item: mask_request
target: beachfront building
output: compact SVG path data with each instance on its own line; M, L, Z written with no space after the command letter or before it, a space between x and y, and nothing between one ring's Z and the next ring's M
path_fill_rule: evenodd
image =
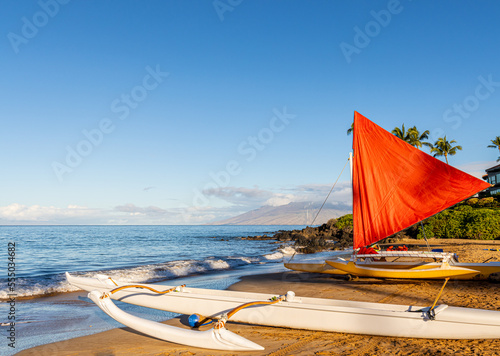
M484 179L488 182L493 185L493 186L487 189L487 190L491 195L500 193L500 165L496 165L496 166L486 169L487 174L483 176L483 180Z

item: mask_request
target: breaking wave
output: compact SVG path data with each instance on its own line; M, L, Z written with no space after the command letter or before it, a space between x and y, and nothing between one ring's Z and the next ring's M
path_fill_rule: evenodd
M276 252L269 254L263 256L268 260L279 260L286 256L290 256L294 254L296 252L294 248L290 246L286 246L277 250Z
M76 272L68 271L76 276L89 277L93 277L97 274L104 274L109 276L114 279L129 283L153 283L192 275L212 273L218 271L232 269L248 265L275 262L284 255L282 251L276 251L274 258L269 255L261 257L241 257L209 258L203 261L193 260L185 260L173 261L157 264L145 265L127 268L119 268L107 270L103 270ZM37 298L59 293L73 292L81 290L67 283L64 273L53 274L53 275L23 278L17 278L15 288L15 298ZM0 282L0 300L6 300L10 297L5 279Z

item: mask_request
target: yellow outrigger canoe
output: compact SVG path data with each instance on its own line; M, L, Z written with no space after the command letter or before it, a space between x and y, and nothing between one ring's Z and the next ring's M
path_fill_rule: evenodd
M339 261L326 261L326 263L334 268L353 275L362 277L385 278L412 279L439 279L464 277L468 279L472 278L480 273L472 269L454 266L451 266L446 262L439 265L428 268L408 268L404 269L384 268L377 268L361 266L353 261ZM424 267L424 265L420 265L419 267Z
M442 263L436 262L424 262L420 261L412 262L380 262L374 261L368 262L359 260L355 263L358 268L354 269L347 265L345 260L325 260L327 261L314 263L308 262L293 262L285 263L284 266L291 270L312 273L318 273L336 275L349 275L364 276L357 273L368 274L373 277L371 272L366 272L366 269L389 270L422 270L435 269L440 267ZM449 263L451 267L458 267L476 271L476 273L455 274L449 278L463 280L486 280L493 274L500 274L500 262L478 263L460 263L452 260ZM378 278L401 278L399 277L386 277L385 271L377 271ZM425 277L412 277L415 278L427 278ZM416 276L416 274L411 274L411 276ZM336 263L343 263L341 265Z

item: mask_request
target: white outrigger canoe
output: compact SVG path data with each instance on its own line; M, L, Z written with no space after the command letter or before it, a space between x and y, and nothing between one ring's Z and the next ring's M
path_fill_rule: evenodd
M194 288L161 286L150 284L138 284L128 287L126 283L115 281L106 276L99 275L95 278L75 277L66 273L67 280L73 285L90 292L89 297L109 315L125 325L149 335L166 340L187 345L226 350L255 350L263 348L224 329L224 324L228 314L245 304L266 303L262 305L254 305L240 310L231 317L231 321L260 325L323 331L398 337L441 339L485 339L500 338L500 311L455 307L442 304L435 307L425 307L302 297L296 297L292 291L272 304L266 301L276 299L276 295L268 294ZM122 311L115 306L111 299L117 300L135 305L184 314L200 314L214 320L223 319L222 327L206 331L200 331L176 328L147 320L133 316ZM159 287L171 289L171 293L159 294L151 290ZM195 339L214 341L193 343ZM178 329L188 333L178 333Z

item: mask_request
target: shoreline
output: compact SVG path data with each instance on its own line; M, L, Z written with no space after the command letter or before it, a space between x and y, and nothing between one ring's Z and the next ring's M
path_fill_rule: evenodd
M6 344L0 346L0 355L11 355L35 347L123 327L123 325L106 316L88 299L86 291L78 290L77 291L60 293L50 296L39 297L26 300L16 300L16 348L13 349ZM196 274L172 280L167 280L156 284L160 290L165 286L185 284L195 288L225 289L232 284L237 282L241 276L259 274L286 270L281 263L272 263L268 264L247 266L241 268L222 270L211 273ZM159 322L174 318L179 314L147 308L143 308L125 303L120 307L128 312L147 319ZM3 325L0 329L2 335L7 335L8 324Z
M20 356L41 355L123 355L130 354L153 355L263 355L280 351L283 355L292 352L296 355L310 355L313 351L318 354L348 354L354 352L359 355L370 354L395 354L406 355L442 353L446 354L465 355L477 353L493 355L500 355L500 339L488 340L440 340L397 338L337 333L319 332L281 328L266 327L227 322L228 329L265 347L263 352L227 352L194 348L154 339L138 333L128 328L120 328L27 349L15 354ZM431 305L442 285L443 281L423 280L389 280L361 279L350 281L326 275L288 271L241 277L239 282L230 285L227 289L232 290L283 294L292 289L297 296L341 299L396 304ZM451 281L447 285L439 303L456 306L495 310L500 310L500 284L488 281ZM491 241L451 240L441 244L443 249L458 252L463 262L473 260L481 262L493 256L500 261L500 251L483 250L486 245L500 247L500 241ZM167 320L165 324L186 327L186 316ZM440 241L428 241L434 245Z

